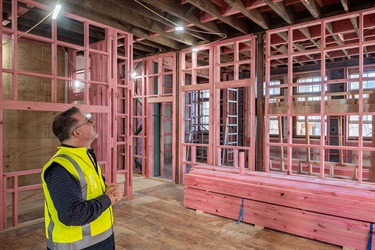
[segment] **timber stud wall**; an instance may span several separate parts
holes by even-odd
[[[222,166],[229,165],[239,170],[240,160],[250,169],[254,169],[255,163],[255,53],[256,42],[255,36],[248,35],[238,38],[225,40],[209,45],[197,46],[198,51],[192,51],[188,49],[182,50],[180,54],[180,79],[179,100],[180,114],[179,112],[180,135],[179,134],[181,148],[179,157],[180,177],[182,181],[193,164],[204,163]],[[235,114],[230,114],[231,111],[224,108],[239,102],[240,97],[237,95],[238,100],[233,100],[233,92],[242,92],[240,110],[236,110]],[[238,117],[241,110],[242,131],[229,132],[234,126],[230,122],[234,116]],[[231,143],[227,139],[231,136],[238,136],[239,132],[242,136],[241,141],[235,141]],[[209,109],[209,114],[200,114],[204,101]],[[235,126],[238,126],[238,120]]]
[[[373,67],[375,61],[366,54],[374,52],[374,9],[268,31],[265,46],[266,51],[265,138],[265,172],[253,172],[264,167],[255,165],[256,138],[264,135],[256,133],[256,121],[255,104],[264,83],[255,82],[262,77],[256,75],[255,65],[261,61],[255,58],[257,40],[251,35],[221,41],[198,47],[198,53],[186,48],[180,52],[153,56],[132,62],[132,36],[128,34],[94,22],[65,13],[60,17],[82,31],[83,40],[68,43],[58,31],[58,25],[64,25],[63,20],[52,21],[45,34],[26,34],[17,27],[18,6],[26,4],[31,8],[43,9],[47,14],[53,9],[36,2],[12,0],[12,28],[1,26],[2,39],[9,42],[2,46],[0,101],[0,186],[4,188],[0,194],[0,230],[19,223],[19,203],[40,188],[40,182],[31,182],[28,175],[39,176],[41,171],[41,162],[46,162],[58,144],[50,131],[51,120],[57,113],[75,105],[94,116],[97,128],[102,137],[95,145],[99,160],[109,181],[117,180],[118,173],[125,175],[124,190],[129,197],[132,193],[132,167],[135,162],[141,166],[142,175],[155,176],[155,170],[164,173],[163,158],[158,169],[154,168],[155,159],[154,150],[154,107],[158,106],[172,117],[163,117],[161,121],[170,124],[171,133],[160,129],[165,141],[161,142],[160,155],[172,154],[172,181],[178,183],[185,181],[184,206],[236,219],[239,214],[242,198],[245,205],[244,221],[250,223],[353,248],[364,249],[367,243],[370,222],[375,222],[375,208],[374,185],[370,183],[374,166],[369,164],[370,156],[374,157],[374,132],[371,142],[362,136],[363,116],[375,114],[373,89],[364,90],[363,81],[372,79],[363,76],[364,67]],[[326,123],[332,126],[337,121],[339,130],[348,119],[337,118],[348,114],[359,116],[359,136],[357,141],[342,139],[345,131],[340,131],[337,145],[330,142],[335,141],[334,134],[321,130],[320,138],[311,138],[308,132],[304,137],[295,138],[294,120],[303,115],[308,125],[308,116],[321,116],[321,129]],[[297,94],[299,64],[319,72],[321,89],[319,101],[307,101],[308,95]],[[334,88],[352,81],[359,81],[359,89],[355,91],[334,92]],[[275,116],[278,121],[279,135],[270,137],[269,123]],[[346,71],[350,66],[359,69],[359,79],[348,79]],[[349,66],[331,66],[336,58],[349,59]],[[93,42],[89,39],[97,31],[105,34],[103,38]],[[130,78],[133,66],[139,74],[134,81]],[[280,75],[282,80],[279,86],[269,84]],[[347,38],[351,30],[354,37],[346,42],[339,39]],[[42,217],[42,201],[38,200],[41,206],[37,218]],[[280,89],[280,95],[271,94],[271,90]],[[80,82],[76,87],[75,80]]]
[[[374,93],[374,89],[364,89],[364,81],[374,81],[373,77],[364,77],[364,68],[374,71],[374,60],[367,54],[375,51],[373,31],[375,27],[375,10],[353,13],[292,26],[267,32],[266,43],[266,89],[265,124],[268,132],[271,117],[278,117],[279,133],[277,139],[266,132],[265,171],[276,171],[306,175],[314,175],[323,178],[331,177],[340,179],[349,178],[359,182],[375,180],[374,173],[375,164],[370,160],[375,153],[374,141],[364,139],[363,133],[364,115],[371,115],[374,121],[375,110]],[[307,129],[309,124],[308,117],[320,117],[320,139],[313,138],[306,129],[304,138],[295,138],[294,120],[301,116],[305,117]],[[302,72],[297,68],[298,63],[315,70],[313,74],[321,79],[319,83],[320,91],[306,95],[298,93],[299,86],[316,86],[316,82],[297,83],[296,80]],[[348,139],[348,129],[344,130],[350,119],[348,115],[358,116],[359,135],[356,141]],[[280,85],[270,85],[271,80],[280,79],[272,75],[274,65],[278,65],[285,69],[285,74]],[[358,78],[350,78],[349,73],[338,74],[339,70],[347,69],[348,73],[350,69],[346,64],[358,69]],[[358,90],[348,89],[352,82],[358,82]],[[333,151],[339,152],[336,160],[331,162]],[[333,136],[332,129],[338,130],[337,143]],[[338,121],[338,127],[329,126],[334,120]],[[342,88],[340,92],[334,91],[338,84]],[[358,29],[353,28],[353,23],[357,23]],[[271,94],[279,91],[279,95]],[[314,95],[315,100],[309,99]],[[295,65],[287,68],[286,65]],[[344,61],[349,61],[345,63],[338,64]],[[371,133],[374,134],[374,126]]]
[[[375,111],[372,96],[375,89],[364,90],[364,81],[374,81],[373,77],[363,76],[365,66],[374,70],[373,58],[367,58],[375,49],[373,32],[375,23],[375,8],[371,10],[348,14],[278,29],[267,31],[265,45],[266,50],[265,139],[265,172],[254,172],[254,166],[248,166],[243,159],[239,161],[239,169],[234,166],[224,166],[216,159],[215,144],[207,149],[211,160],[203,163],[197,162],[189,162],[192,166],[189,172],[185,175],[184,206],[237,220],[240,214],[241,202],[244,201],[244,221],[250,223],[354,249],[367,249],[370,234],[370,224],[375,222],[375,191],[374,180],[371,173],[374,169],[374,164],[369,161],[375,152],[373,137],[365,140],[362,129],[364,115],[370,115],[374,121]],[[343,127],[343,121],[349,120],[336,117],[349,116],[358,116],[359,132],[358,140],[347,140],[346,130],[339,132],[338,144],[333,144],[334,133],[325,134],[326,120],[329,127],[334,125],[334,118],[340,131]],[[294,122],[298,116],[304,116],[307,124],[310,116],[320,116],[320,137],[311,137],[307,129],[303,138],[295,136]],[[311,76],[312,71],[318,71],[319,82],[308,82],[303,85],[319,85],[318,99],[306,99],[315,95],[298,93],[298,74],[304,73]],[[352,79],[342,72],[349,69],[348,65],[358,68],[359,77]],[[275,116],[278,123],[278,136],[270,136],[270,122]],[[359,82],[359,90],[349,91],[347,86],[352,82]],[[217,101],[211,109],[218,110],[220,105]],[[279,85],[270,84],[274,80],[281,80]],[[335,91],[338,86],[345,89],[340,92]],[[302,68],[307,68],[310,72],[303,72]],[[374,249],[375,241],[369,243]]]
[[[3,1],[0,10],[5,7],[12,9],[12,16],[3,17],[3,21],[10,21],[9,25],[1,25],[0,32],[2,36],[1,63],[2,79],[0,85],[0,218],[0,230],[43,217],[43,199],[40,175],[42,167],[56,151],[59,143],[52,133],[51,128],[52,120],[58,113],[76,105],[84,113],[90,113],[95,121],[95,127],[100,136],[92,145],[108,182],[116,181],[118,174],[125,175],[124,188],[125,195],[132,195],[131,140],[132,123],[131,118],[131,94],[132,88],[130,76],[132,65],[132,35],[68,13],[61,13],[56,20],[47,19],[41,24],[45,32],[34,30],[26,31],[34,24],[30,21],[30,27],[17,26],[18,12],[39,11],[47,15],[53,11],[54,6],[49,7],[34,1],[21,1],[13,0],[9,2]],[[80,39],[68,41],[64,34],[59,33],[58,26],[70,25],[83,35]],[[95,37],[98,32],[102,34],[101,38]]]
[[[133,161],[136,167],[141,174],[148,177],[159,176],[167,176],[174,184],[176,181],[176,154],[177,150],[176,133],[177,128],[176,123],[176,111],[177,107],[176,103],[177,89],[177,52],[171,52],[140,59],[134,61],[134,75],[133,79],[134,85],[133,103],[134,107],[133,120],[134,127],[133,142],[134,148],[133,157]],[[160,137],[156,136],[154,132],[158,130],[154,128],[160,125]],[[161,149],[155,151],[156,147]]]

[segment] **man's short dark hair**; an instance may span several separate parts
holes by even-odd
[[[77,124],[78,120],[71,115],[73,115],[80,112],[80,111],[81,110],[76,107],[72,107],[56,116],[53,122],[52,128],[54,135],[58,138],[60,142],[62,142],[67,139],[70,138],[71,134],[71,128]]]

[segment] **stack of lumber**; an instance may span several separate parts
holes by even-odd
[[[244,222],[293,234],[353,249],[367,249],[370,232],[370,224],[375,222],[375,185],[335,180],[318,179],[311,176],[284,175],[280,173],[271,173],[247,171],[241,175],[239,169],[227,168],[204,165],[195,165],[185,177],[184,202],[185,207],[237,220],[239,218],[242,199],[244,203]],[[375,249],[375,238],[372,243],[372,249]]]

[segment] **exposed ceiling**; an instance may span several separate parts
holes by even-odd
[[[221,39],[234,37],[249,34],[256,34],[270,29],[327,17],[353,11],[374,7],[374,0],[106,0],[63,0],[63,7],[64,11],[80,16],[126,31],[134,35],[134,59],[164,52],[180,50],[184,48],[212,42]],[[26,29],[34,23],[29,20],[39,20],[37,11],[27,11],[30,6],[25,5],[24,13],[19,9],[18,23]],[[82,29],[73,24],[67,25],[65,31],[60,31],[69,39],[80,41],[82,37]],[[10,0],[3,0],[4,5],[3,12],[3,21],[8,15]],[[99,39],[104,35],[103,30],[93,30],[91,39]],[[37,0],[38,2],[53,6],[57,1]],[[175,31],[175,26],[184,26],[184,31]],[[46,32],[41,25],[39,32]],[[39,13],[40,17],[46,13]]]

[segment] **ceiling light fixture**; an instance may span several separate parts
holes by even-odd
[[[4,26],[8,25],[11,21],[6,19],[2,21],[2,25]]]
[[[197,48],[192,48],[192,51],[195,52],[199,51],[199,49]]]
[[[58,15],[61,8],[62,7],[60,2],[59,1],[55,7],[54,11],[52,15],[52,19],[56,19]]]
[[[183,31],[184,29],[184,27],[180,26],[176,26],[175,29],[175,31]]]

